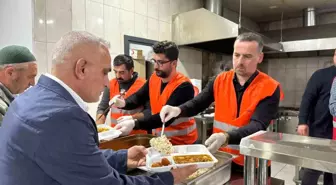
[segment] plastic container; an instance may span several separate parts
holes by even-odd
[[[115,129],[110,126],[104,124],[98,125],[97,126],[98,130],[100,128],[106,128],[110,130],[108,131],[106,131],[98,133],[99,142],[100,141],[108,141],[114,139],[118,137],[122,134],[121,131]]]
[[[193,165],[197,165],[197,168],[209,168],[213,166],[219,161],[207,150],[207,148],[203,145],[197,144],[195,145],[183,145],[173,146],[174,150],[173,154],[167,155],[163,155],[151,148],[148,149],[148,153],[146,156],[146,169],[142,168],[144,170],[154,172],[162,172],[169,171],[173,168],[184,167],[184,166]],[[189,163],[181,164],[176,164],[174,160],[174,156],[182,156],[185,155],[209,155],[212,159],[212,161],[208,162]],[[167,158],[171,163],[172,164],[168,166],[158,167],[151,167],[153,163],[161,161],[162,158]]]

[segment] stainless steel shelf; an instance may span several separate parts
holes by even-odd
[[[309,168],[327,172],[336,173],[336,141],[303,136],[279,133],[261,131],[242,139],[240,145],[240,152],[242,155],[270,160],[307,168]]]

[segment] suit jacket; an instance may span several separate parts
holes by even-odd
[[[88,114],[82,109],[79,106],[68,92],[59,84],[55,81],[45,76],[41,76],[37,85],[31,88],[19,96],[13,101],[6,114],[3,121],[2,127],[0,127],[0,184],[3,185],[76,185],[109,185],[124,184],[133,185],[160,184],[173,184],[173,175],[169,172],[155,174],[149,177],[141,176],[135,176],[133,177],[125,175],[127,167],[127,150],[122,150],[115,152],[111,150],[101,151],[97,144],[97,133],[94,122]]]

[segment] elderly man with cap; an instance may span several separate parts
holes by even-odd
[[[2,120],[10,104],[13,100],[15,94],[19,94],[23,92],[30,86],[35,84],[35,78],[37,74],[37,69],[36,60],[33,54],[32,54],[27,47],[13,45],[5,47],[0,50],[0,125],[1,127]]]

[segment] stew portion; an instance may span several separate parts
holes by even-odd
[[[210,157],[211,156],[206,154],[202,154],[200,155],[186,155],[178,156],[174,156],[173,159],[176,164],[182,164],[191,163],[206,162],[210,162],[214,160]]]

